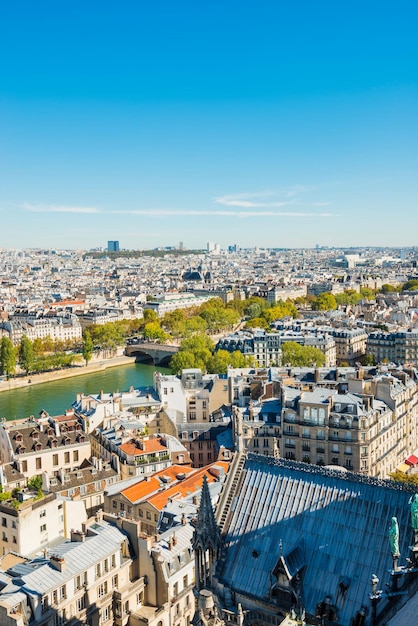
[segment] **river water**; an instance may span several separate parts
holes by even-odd
[[[62,414],[67,409],[71,408],[72,403],[76,400],[76,394],[80,392],[87,394],[91,393],[96,394],[102,390],[106,392],[127,391],[132,386],[136,388],[153,385],[153,374],[155,370],[165,373],[172,373],[169,369],[141,363],[134,363],[113,367],[97,372],[25,387],[0,393],[0,419],[4,417],[8,420],[26,418],[31,415],[38,416],[41,410],[45,410],[52,416]]]

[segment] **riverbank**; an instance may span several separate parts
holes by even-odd
[[[75,365],[66,369],[40,373],[27,376],[21,376],[5,381],[0,381],[0,393],[17,389],[31,385],[35,385],[78,376],[102,371],[108,368],[114,367],[126,364],[132,364],[135,359],[122,355],[114,357],[105,358],[91,362],[87,365]]]

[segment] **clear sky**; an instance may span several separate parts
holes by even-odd
[[[407,246],[418,245],[418,1],[370,0],[4,0],[0,4],[0,247],[93,248],[117,238],[122,248],[149,248],[183,242],[187,248],[204,247],[207,241],[244,246],[291,247],[379,245]]]

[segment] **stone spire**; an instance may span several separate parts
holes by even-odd
[[[196,525],[193,535],[192,544],[195,552],[196,582],[196,586],[200,589],[204,588],[209,584],[214,563],[218,557],[221,545],[221,533],[216,521],[212,506],[208,483],[206,475],[204,475],[201,496]]]

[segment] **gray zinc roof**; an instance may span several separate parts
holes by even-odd
[[[245,463],[240,491],[232,503],[232,517],[227,529],[225,565],[221,577],[225,584],[238,591],[268,600],[274,572],[281,553],[293,571],[295,561],[303,563],[303,604],[308,613],[315,614],[315,606],[329,594],[338,611],[339,623],[346,626],[362,605],[369,606],[370,578],[373,573],[379,575],[382,590],[392,564],[388,536],[388,528],[392,516],[397,516],[400,532],[399,545],[403,559],[407,558],[412,538],[408,501],[411,493],[404,489],[384,485],[383,481],[368,479],[348,473],[339,473],[295,463],[267,458],[260,455],[249,455]],[[347,589],[342,597],[340,588],[342,581]]]

